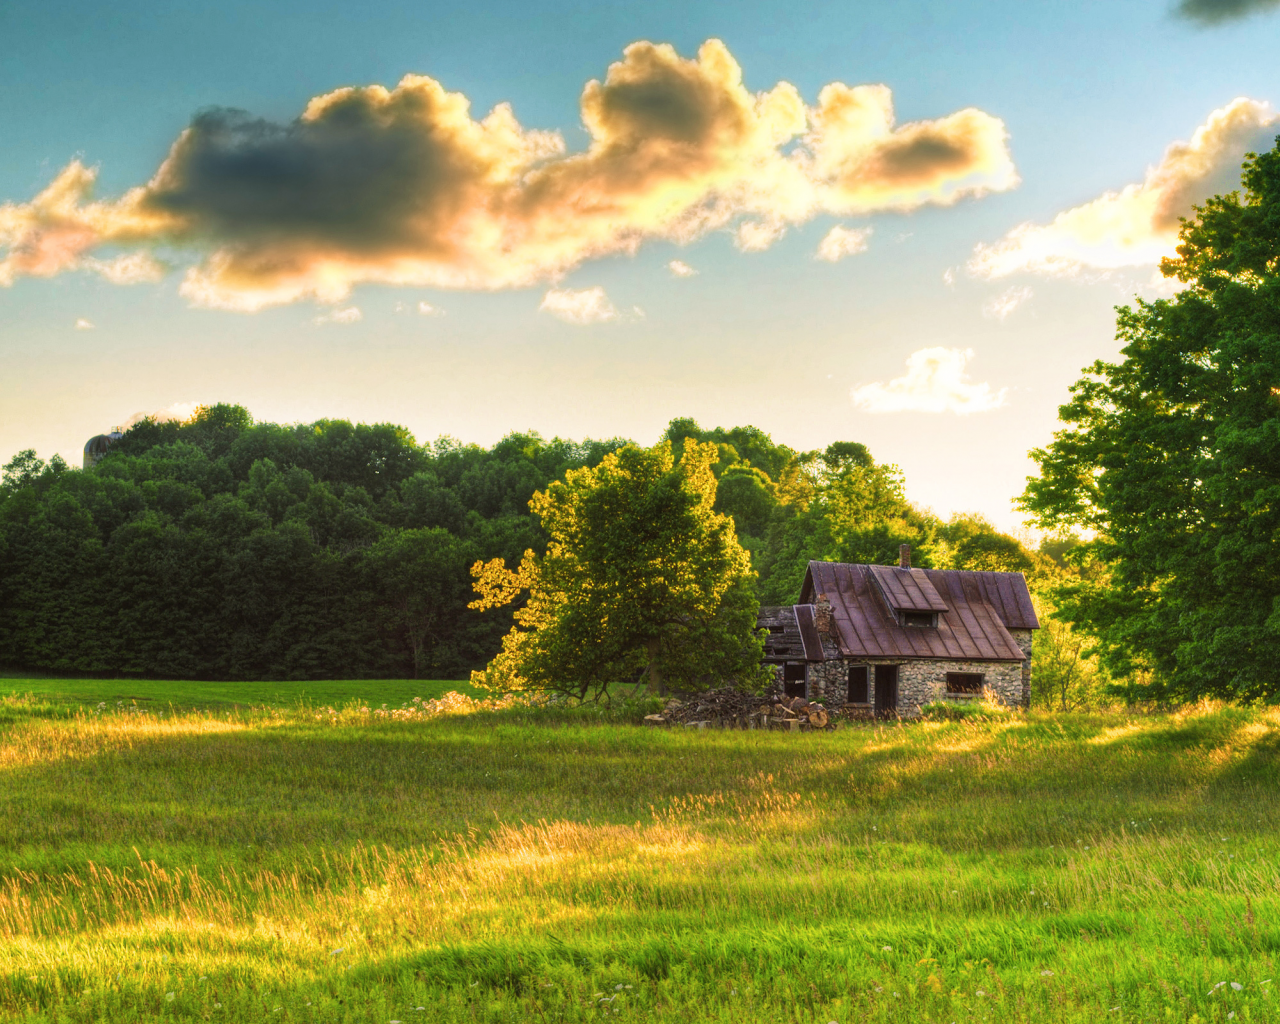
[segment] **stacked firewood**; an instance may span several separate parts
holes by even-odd
[[[723,687],[684,700],[672,699],[661,713],[646,716],[646,724],[657,726],[673,725],[701,728],[778,729],[797,731],[832,730],[836,727],[824,705],[797,697],[789,698],[779,695],[763,697],[747,693],[734,687]]]

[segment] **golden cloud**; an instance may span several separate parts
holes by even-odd
[[[91,200],[95,172],[74,161],[32,202],[0,206],[0,283],[95,266],[89,254],[101,245],[188,247],[202,256],[185,274],[181,290],[194,304],[247,311],[306,298],[337,304],[359,283],[491,289],[554,281],[589,258],[635,251],[648,239],[688,242],[713,230],[736,227],[737,244],[748,252],[768,247],[792,225],[817,215],[909,210],[1012,187],[1017,182],[1002,121],[975,109],[896,127],[888,87],[827,85],[813,109],[785,82],[761,94],[746,90],[740,68],[722,42],[709,39],[692,60],[680,57],[670,45],[636,42],[581,97],[581,116],[590,140],[584,152],[569,154],[559,133],[524,129],[506,103],[475,121],[466,98],[428,77],[408,75],[395,87],[344,88],[313,99],[295,122],[280,125],[233,111],[202,112],[178,138],[151,182],[110,203]],[[121,280],[149,279],[154,265],[142,261],[119,268]]]
[[[1269,149],[1280,122],[1267,104],[1240,97],[1224,107],[1214,111],[1189,141],[1170,144],[1159,164],[1149,170],[1144,180],[1058,214],[1050,224],[1023,223],[994,245],[978,245],[967,267],[981,277],[997,278],[1020,272],[1072,276],[1084,269],[1106,270],[1157,264],[1162,257],[1175,255],[1181,218],[1194,216],[1193,206],[1214,195],[1239,188],[1241,164],[1246,151]]]

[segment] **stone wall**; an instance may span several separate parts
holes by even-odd
[[[1026,695],[1029,691],[1030,665],[1028,661],[1018,662],[868,658],[831,660],[807,665],[806,695],[809,700],[821,701],[835,707],[843,706],[847,693],[848,668],[857,665],[869,666],[869,708],[875,704],[875,665],[898,664],[898,714],[914,717],[921,705],[943,700],[962,701],[980,699],[981,695],[947,695],[946,690],[946,673],[951,672],[983,674],[985,687],[1007,706],[1026,706]],[[1031,630],[1010,631],[1021,648],[1029,654]]]
[[[1025,659],[1022,665],[1021,690],[1021,707],[1030,708],[1030,691],[1032,660],[1033,630],[1027,629],[1009,629],[1008,631],[1024,654]]]

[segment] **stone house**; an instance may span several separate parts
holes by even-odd
[[[784,692],[836,707],[853,705],[879,715],[915,716],[922,705],[941,700],[965,701],[980,698],[985,690],[1007,706],[1029,706],[1032,636],[1039,623],[1022,573],[922,569],[910,567],[910,549],[902,546],[899,567],[810,561],[797,605],[761,608],[757,625],[768,630],[764,662],[773,665]]]

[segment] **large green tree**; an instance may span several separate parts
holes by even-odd
[[[677,463],[668,440],[650,449],[628,446],[605,457],[598,467],[572,470],[529,502],[550,537],[545,556],[528,550],[517,571],[508,570],[499,559],[474,565],[479,610],[505,604],[527,590],[529,599],[493,665],[475,678],[493,685],[549,689],[585,697],[604,693],[610,684],[647,675],[651,692],[730,680],[751,681],[760,673],[761,641],[755,636],[756,600],[749,557],[736,540],[732,518],[714,511],[717,484],[711,468],[719,454],[716,445],[687,439]]]
[[[1143,303],[1117,311],[1123,361],[1091,365],[1059,413],[1066,426],[1047,448],[1033,452],[1041,475],[1029,481],[1021,503],[1043,527],[1095,531],[1092,549],[1107,571],[1067,589],[1059,611],[1095,636],[1107,665],[1123,671],[1137,661],[1152,669],[1157,686],[1179,699],[1209,696],[1280,700],[1280,425],[1280,141],[1269,153],[1249,156],[1243,168],[1244,192],[1211,198],[1182,228],[1178,256],[1162,262],[1163,273],[1185,286],[1171,299]]]

